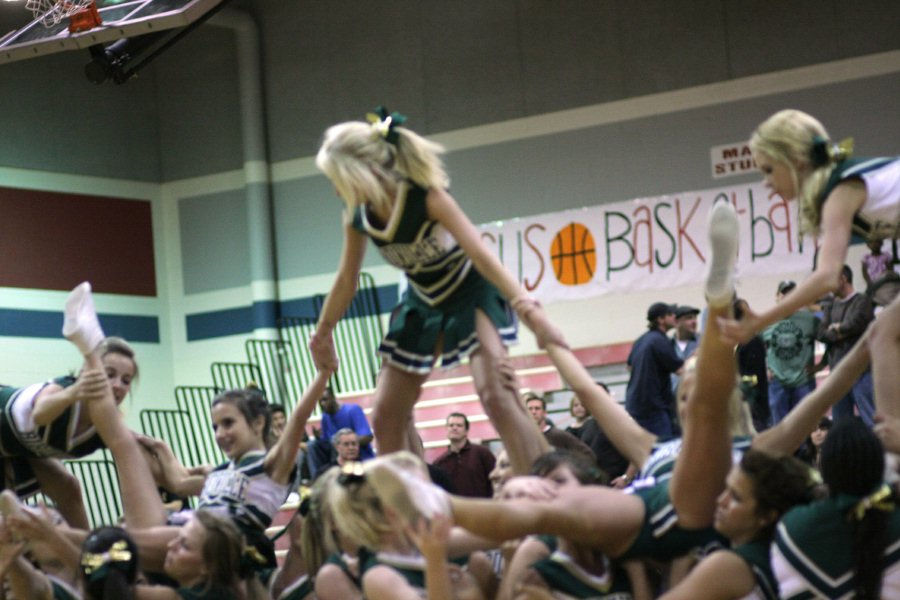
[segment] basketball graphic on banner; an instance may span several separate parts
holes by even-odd
[[[552,241],[550,254],[554,273],[560,284],[571,286],[576,286],[588,283],[594,276],[596,265],[596,254],[594,238],[589,229],[580,223],[572,222],[558,231]]]

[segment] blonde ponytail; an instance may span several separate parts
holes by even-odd
[[[443,147],[397,124],[401,119],[393,121],[389,117],[369,123],[354,121],[335,125],[327,129],[316,159],[316,164],[332,182],[340,196],[350,210],[361,204],[369,203],[379,212],[389,212],[394,199],[392,193],[394,186],[388,183],[397,183],[407,179],[424,188],[443,188],[449,186],[449,180],[442,162]]]
[[[799,110],[787,109],[775,113],[758,126],[751,137],[750,146],[753,153],[761,152],[773,160],[786,166],[792,175],[800,204],[801,230],[805,233],[818,233],[821,224],[822,194],[834,168],[835,161],[845,157],[838,153],[826,152],[824,161],[819,150],[823,143],[826,148],[830,147],[827,131],[819,121],[810,115]],[[805,172],[802,182],[799,173],[800,169]]]

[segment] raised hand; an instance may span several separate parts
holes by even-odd
[[[758,315],[754,312],[745,303],[744,308],[744,314],[740,320],[719,317],[716,321],[719,329],[719,334],[723,341],[729,344],[736,345],[746,343],[756,335],[761,328],[760,326],[761,320]]]
[[[434,514],[429,520],[421,516],[415,525],[407,524],[403,527],[410,539],[420,551],[425,558],[429,557],[446,559],[448,542],[452,525],[451,519],[442,514]]]
[[[102,398],[109,389],[109,382],[106,373],[101,369],[88,369],[81,372],[76,381],[72,386],[72,391],[79,400],[90,400]]]
[[[332,334],[323,334],[317,333],[312,336],[309,343],[309,347],[315,367],[320,371],[333,372],[337,370],[339,361],[335,348]]]

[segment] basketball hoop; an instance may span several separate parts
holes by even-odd
[[[37,18],[46,27],[52,27],[58,24],[67,17],[84,10],[96,9],[95,0],[26,0],[26,9],[31,10],[36,20]]]

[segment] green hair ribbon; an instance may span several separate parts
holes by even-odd
[[[854,144],[853,138],[846,138],[837,144],[833,144],[827,139],[818,135],[813,138],[813,143],[810,152],[810,161],[814,169],[847,159],[852,155]]]
[[[383,106],[377,106],[373,112],[367,113],[366,118],[376,132],[390,144],[396,145],[400,137],[394,127],[405,124],[406,117],[398,112],[388,113],[387,109]]]

